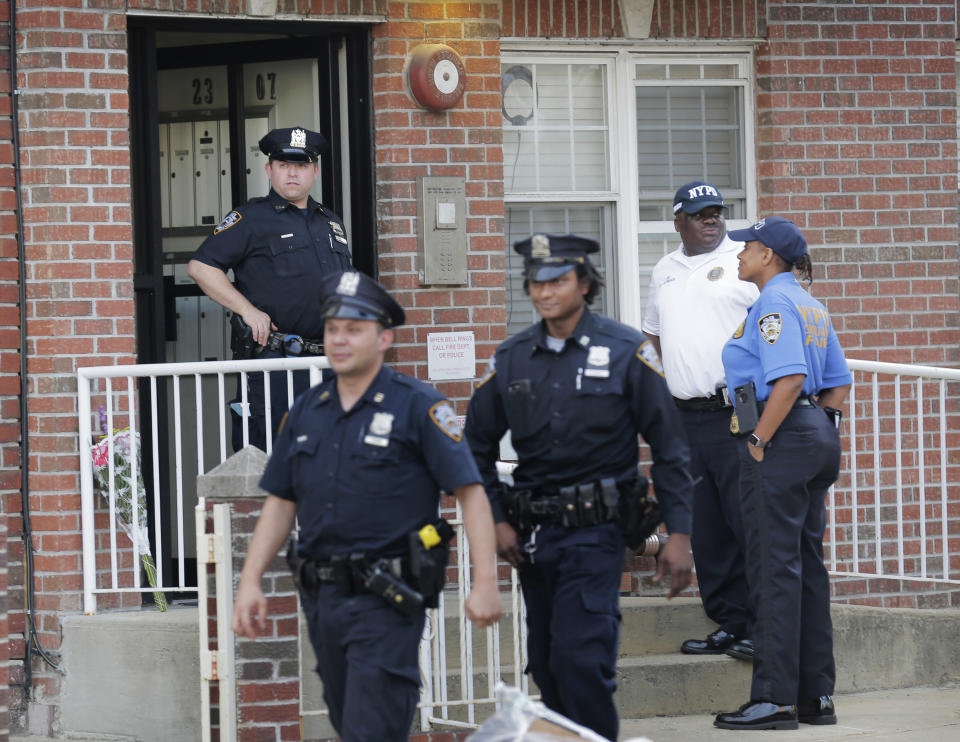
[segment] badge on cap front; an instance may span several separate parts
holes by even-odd
[[[290,147],[301,148],[306,148],[306,132],[302,129],[293,129],[291,132]]]
[[[356,296],[358,286],[360,279],[360,274],[356,272],[346,272],[341,275],[339,283],[336,290],[336,294],[347,296]]]
[[[534,234],[531,240],[531,250],[530,257],[534,259],[542,259],[551,257],[549,238],[545,235],[541,234]]]

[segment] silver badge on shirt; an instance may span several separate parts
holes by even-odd
[[[603,346],[590,346],[587,361],[587,367],[584,372],[585,376],[596,378],[609,378],[610,374],[610,348]]]
[[[363,438],[364,443],[381,447],[385,447],[389,445],[389,436],[392,430],[392,426],[394,419],[394,414],[385,412],[375,412],[368,428],[368,434]]]

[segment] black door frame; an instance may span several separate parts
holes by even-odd
[[[376,219],[361,216],[375,213],[375,166],[372,100],[371,26],[367,24],[163,18],[128,16],[129,82],[131,129],[131,176],[133,233],[135,321],[138,364],[166,362],[166,340],[175,298],[174,285],[164,282],[161,228],[161,196],[155,185],[160,181],[157,72],[163,69],[227,64],[230,93],[229,120],[231,143],[231,192],[233,204],[243,203],[254,194],[246,194],[242,64],[249,62],[317,58],[320,88],[318,94],[322,133],[333,143],[340,142],[339,48],[346,45],[348,99],[347,113],[350,124],[350,201],[353,217],[349,236],[354,267],[376,277]],[[322,159],[320,176],[325,205],[341,214],[346,196],[341,189],[343,164],[339,146]],[[157,48],[157,33],[166,31],[215,36],[222,34],[264,34],[264,40],[190,45],[173,48]],[[161,531],[164,535],[163,551],[169,561],[172,556],[173,533],[169,513],[168,453],[165,446],[158,446],[161,490]],[[153,466],[145,459],[143,475],[149,491],[153,487]],[[152,430],[142,425],[142,447],[150,451]],[[167,441],[166,422],[161,417],[157,439]],[[149,400],[149,381],[139,387],[141,401]],[[158,386],[158,407],[166,408],[165,390]],[[156,513],[149,509],[149,532],[152,540]],[[199,293],[199,288],[185,287],[188,293]],[[174,564],[172,560],[164,565],[165,571]]]

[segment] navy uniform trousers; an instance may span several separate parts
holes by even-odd
[[[528,638],[528,667],[547,707],[611,740],[617,740],[619,722],[612,695],[616,688],[616,664],[620,623],[619,594],[625,547],[621,532],[616,522],[576,529],[542,528],[536,533],[533,563],[525,566],[519,573],[527,614]]]
[[[409,617],[392,608],[379,596],[367,593],[344,597],[334,585],[320,584],[317,600],[301,596],[311,641],[317,658],[317,671],[323,683],[323,693],[332,724],[344,742],[404,742],[408,741],[419,695],[419,645],[424,625],[425,611]]]
[[[751,607],[755,617],[753,636],[755,647],[751,699],[788,705],[834,693],[835,678],[829,580],[823,557],[823,539],[826,522],[825,496],[839,473],[841,450],[838,431],[819,407],[792,408],[759,463],[747,452],[747,441],[740,439],[741,489],[747,552],[747,568]]]
[[[739,450],[743,443],[730,434],[729,427],[732,408],[712,411],[680,410],[691,451],[691,473],[695,480],[691,543],[699,589],[706,615],[728,633],[741,637],[749,636],[748,592],[744,552],[744,537],[739,484]]]
[[[248,444],[266,451],[266,425],[264,395],[264,380],[262,371],[247,372],[247,397],[250,413],[248,424]],[[270,384],[271,416],[272,438],[276,438],[277,432],[284,415],[288,410],[287,371],[277,371],[269,374]],[[232,441],[235,452],[243,448],[243,421],[241,416],[232,410]],[[309,370],[292,371],[293,380],[294,400],[309,387]],[[264,350],[255,356],[257,360],[287,357],[281,352],[268,350]],[[242,398],[239,378],[235,402],[241,402]]]

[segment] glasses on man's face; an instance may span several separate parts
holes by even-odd
[[[688,215],[690,219],[700,222],[711,220],[718,221],[722,221],[724,217],[722,209],[710,209],[708,208],[694,214]]]

